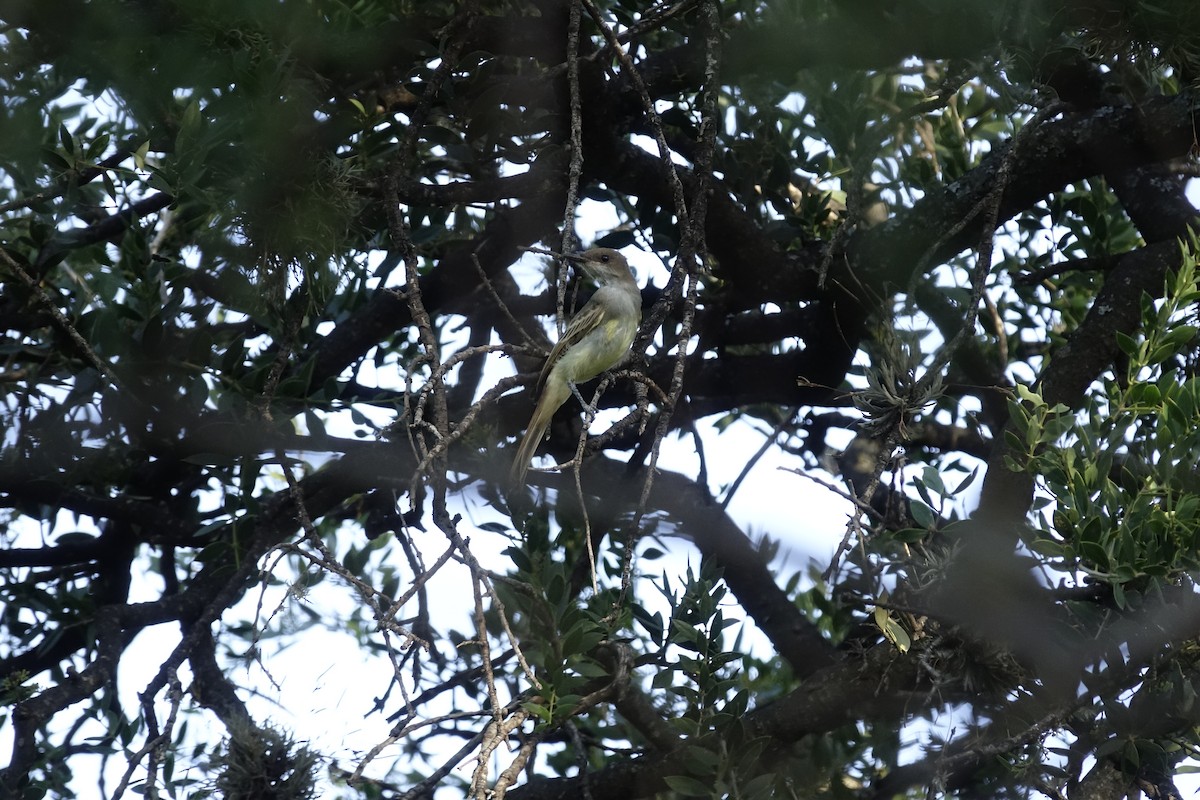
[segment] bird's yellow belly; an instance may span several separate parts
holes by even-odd
[[[636,333],[636,325],[627,325],[613,319],[601,325],[583,339],[566,351],[555,368],[571,383],[580,383],[591,379],[613,366],[623,357],[628,350]]]

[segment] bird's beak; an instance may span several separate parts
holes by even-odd
[[[590,262],[578,253],[564,253],[562,258],[566,261],[576,270],[577,274],[581,273],[585,275],[590,279],[594,280],[595,278],[593,271],[590,267]]]

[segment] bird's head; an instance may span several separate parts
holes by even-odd
[[[634,280],[627,261],[623,255],[611,248],[593,248],[578,254],[570,254],[565,257],[582,270],[599,285],[634,283]]]

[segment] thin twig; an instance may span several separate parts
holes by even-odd
[[[690,10],[704,0],[682,0],[673,4],[665,2],[645,12],[638,21],[625,30],[618,36],[618,40],[624,45],[643,33],[660,27],[667,21]]]
[[[817,477],[804,470],[787,467],[778,467],[779,470],[791,473],[817,484],[851,503],[861,512],[879,520],[883,520],[883,515],[868,503],[861,500],[853,493],[853,489],[846,491],[834,484]]]
[[[585,407],[585,416],[576,451],[571,463],[577,500],[583,516],[584,526],[584,537],[589,565],[592,590],[598,593],[598,583],[596,571],[596,560],[592,536],[590,517],[583,493],[581,477],[581,469],[588,431],[595,417],[600,398],[611,380],[606,376],[599,384],[593,396],[591,404]]]
[[[127,768],[109,800],[119,800],[128,788],[134,773],[141,761],[148,756],[145,792],[147,796],[156,798],[158,794],[157,778],[158,772],[157,764],[163,748],[169,743],[174,730],[183,695],[182,687],[177,675],[172,674],[169,679],[167,698],[170,705],[167,719],[160,732],[154,709],[153,694],[141,693],[139,699],[149,732],[149,738],[139,750],[128,757]]]
[[[498,293],[480,262],[476,253],[472,252],[470,258],[483,287],[500,311],[516,330],[519,330],[528,342],[533,343],[533,339],[516,318]]]
[[[684,281],[685,300],[677,340],[677,352],[668,396],[655,429],[651,451],[638,504],[629,527],[622,568],[620,604],[631,589],[634,547],[633,542],[639,530],[648,502],[662,442],[669,428],[671,418],[682,394],[684,373],[695,316],[698,288],[697,265],[705,263],[707,255],[705,228],[708,188],[711,180],[712,164],[718,121],[719,72],[721,52],[720,30],[715,0],[709,0],[702,5],[705,35],[704,101],[695,166],[696,180],[690,215],[686,211],[682,187],[664,141],[660,142],[660,156],[668,166],[673,188],[678,185],[677,207],[680,224],[683,228],[680,248],[664,300],[668,306],[673,303],[675,289],[670,285],[678,278]],[[651,121],[657,135],[661,136],[661,128],[651,110]],[[634,70],[631,79],[645,90]]]
[[[457,751],[444,761],[442,765],[397,798],[397,800],[416,800],[430,796],[432,788],[436,786],[484,740],[484,731],[480,731],[473,736]],[[353,786],[361,779],[361,773],[357,769],[347,782]],[[378,745],[368,753],[367,757],[374,758],[386,745]]]
[[[122,382],[108,364],[101,360],[86,340],[58,308],[51,297],[31,275],[14,259],[4,250],[0,248],[0,259],[7,265],[46,308],[57,326],[63,331],[84,356],[88,363],[104,376],[116,387],[122,387]]]
[[[681,226],[687,227],[689,217],[684,188],[674,164],[661,121],[648,90],[636,66],[609,24],[604,19],[592,0],[580,0],[583,6],[588,12],[622,65],[622,71],[628,78],[638,93],[658,147],[660,159],[666,168],[678,219]],[[716,91],[716,86],[712,85],[709,91]]]
[[[482,576],[473,576],[472,585],[474,604],[474,620],[484,677],[484,683],[493,719],[484,731],[492,732],[504,722],[504,711],[499,700],[490,652],[490,645],[480,584]],[[488,754],[493,746],[489,741],[489,737],[485,735],[484,746],[480,754],[472,781],[472,794],[479,800],[486,800],[486,782],[488,766]]]
[[[576,247],[575,225],[578,202],[579,182],[583,172],[582,99],[579,83],[579,64],[578,60],[581,19],[581,6],[577,3],[570,3],[566,59],[570,112],[570,158],[568,171],[567,194],[564,211],[560,253],[571,252]],[[560,319],[563,297],[560,285],[559,305]]]
[[[720,509],[725,510],[743,481],[758,462],[774,444],[780,433],[793,422],[799,410],[799,406],[793,406],[766,438],[758,450],[746,463],[735,480],[730,486],[720,504]]]

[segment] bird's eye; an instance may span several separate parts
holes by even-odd
[[[600,261],[604,263],[606,263],[610,261],[610,256],[606,254],[600,256]]]

